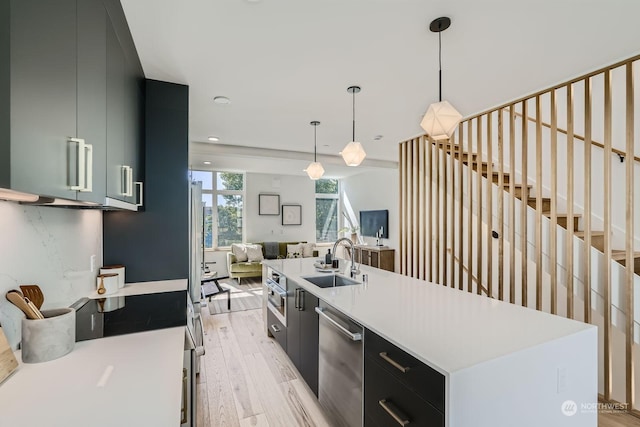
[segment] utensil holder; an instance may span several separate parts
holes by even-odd
[[[76,335],[75,309],[71,308],[62,308],[42,311],[44,319],[22,319],[22,361],[25,363],[41,363],[59,358],[71,352],[74,348]]]
[[[122,289],[125,285],[125,267],[122,265],[114,265],[110,266],[105,266],[101,267],[99,273],[102,274],[118,274],[118,288]]]

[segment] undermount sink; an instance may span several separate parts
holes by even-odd
[[[344,286],[357,285],[362,283],[341,275],[333,274],[329,275],[315,276],[307,276],[302,278],[308,281],[321,288],[337,287]]]

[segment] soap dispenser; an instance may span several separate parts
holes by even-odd
[[[331,265],[332,264],[332,260],[331,249],[328,249],[328,251],[326,255],[325,256],[325,262],[327,265]]]

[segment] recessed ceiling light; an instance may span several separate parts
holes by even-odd
[[[209,135],[208,140],[212,142],[217,142],[219,141],[219,137],[215,136],[210,136]]]
[[[374,135],[374,140],[376,140],[377,141],[382,139],[383,137],[383,135],[376,135],[375,137]]]
[[[204,161],[203,163],[206,165],[211,165],[211,161]]]
[[[227,105],[231,103],[231,101],[228,97],[224,96],[217,96],[213,98],[214,103],[221,105]]]
[[[323,147],[330,147],[330,145],[328,144],[323,144]]]

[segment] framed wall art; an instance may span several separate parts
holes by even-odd
[[[259,194],[259,215],[280,215],[280,196],[276,194]]]
[[[282,204],[282,225],[301,225],[301,205],[288,205]]]

